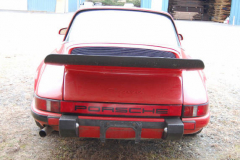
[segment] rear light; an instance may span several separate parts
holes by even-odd
[[[183,106],[184,110],[183,117],[198,117],[206,115],[208,111],[208,104],[204,104],[202,105],[187,105]]]
[[[60,112],[60,101],[56,100],[45,99],[35,96],[35,105],[37,109],[51,112]]]

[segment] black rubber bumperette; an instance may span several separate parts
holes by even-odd
[[[204,65],[203,61],[196,59],[173,59],[169,58],[137,57],[129,57],[107,56],[97,56],[75,55],[69,55],[55,54],[51,54],[46,57],[44,61],[46,64],[59,65],[82,65],[103,66],[111,66],[128,67],[132,67],[153,68],[157,68],[178,69],[204,69]]]

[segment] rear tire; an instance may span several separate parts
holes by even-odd
[[[200,133],[202,132],[203,128],[202,129],[195,133],[191,134],[186,134],[186,136],[195,136]]]
[[[45,128],[43,127],[45,126],[43,126],[38,122],[35,120],[37,126],[41,129]]]

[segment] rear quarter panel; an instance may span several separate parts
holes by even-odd
[[[63,94],[62,96],[63,85],[64,67],[65,66],[49,65],[44,65],[44,66],[41,76],[38,77],[38,84],[35,91],[35,94],[40,97],[45,98],[60,100],[62,100]]]
[[[183,80],[183,105],[192,105],[203,104],[208,102],[208,98],[206,88],[205,82],[205,78],[202,73],[202,71],[184,71],[182,72]]]

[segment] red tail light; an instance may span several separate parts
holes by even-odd
[[[36,96],[35,97],[35,104],[37,109],[51,112],[60,112],[60,101],[56,100],[46,99],[40,98]]]
[[[201,105],[187,105],[183,106],[184,108],[184,112],[183,117],[198,117],[206,115],[208,111],[208,104],[205,104]]]
[[[42,110],[46,111],[46,100],[38,98],[35,96],[35,104],[36,108]]]

